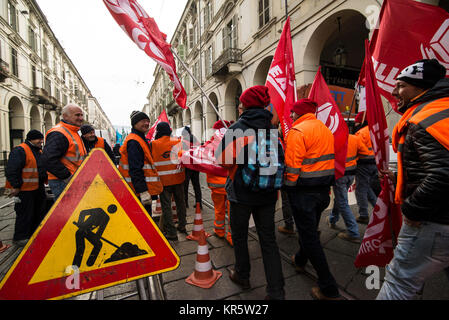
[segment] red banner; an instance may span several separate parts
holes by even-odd
[[[185,167],[193,170],[211,174],[218,176],[227,177],[228,173],[227,170],[217,164],[217,161],[215,157],[215,151],[223,138],[226,132],[227,128],[221,128],[223,129],[216,130],[212,138],[203,145],[198,146],[194,146],[190,149],[184,152],[181,158],[181,164]]]
[[[318,107],[316,116],[320,120],[330,129],[334,136],[335,162],[335,179],[338,179],[344,175],[345,171],[347,151],[348,135],[348,128],[340,111],[322,75],[320,66],[313,83],[308,98],[318,103]]]
[[[110,13],[119,25],[137,45],[140,49],[145,51],[145,53],[159,64],[168,74],[171,80],[174,84],[173,96],[177,104],[182,108],[187,109],[186,103],[187,95],[176,73],[176,66],[173,55],[171,51],[171,45],[166,42],[166,35],[160,31],[154,19],[148,16],[144,9],[138,4],[136,0],[103,0]]]
[[[156,133],[156,129],[157,125],[161,122],[165,122],[170,123],[167,115],[165,110],[164,109],[156,121],[150,129],[146,136],[146,137],[149,141],[153,141],[155,137]]]
[[[285,138],[292,125],[292,121],[290,117],[290,112],[293,105],[297,99],[296,92],[296,85],[294,64],[294,60],[290,28],[290,18],[288,17],[286,22],[267,77],[266,85],[269,89],[269,94],[271,99],[271,103],[275,109],[282,125],[283,135]]]
[[[382,182],[382,190],[379,196],[365,233],[359,252],[354,263],[356,267],[362,267],[372,265],[384,267],[393,258],[393,237],[396,238],[400,231],[402,219],[400,207],[394,203],[394,187],[392,182],[386,174]],[[374,70],[369,49],[368,41],[366,41],[365,69],[366,101],[366,114],[369,125],[371,139],[376,159],[377,166],[379,170],[388,170],[389,166],[389,141],[388,128],[379,90],[376,83]]]
[[[449,70],[449,15],[443,8],[410,0],[384,0],[379,17],[379,26],[373,33],[370,45],[374,66],[375,74],[381,94],[387,98],[397,112],[396,100],[391,94],[395,85],[395,79],[404,68],[418,60],[435,58]]]

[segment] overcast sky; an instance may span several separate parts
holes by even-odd
[[[137,47],[115,21],[107,9],[102,0],[36,0],[47,18],[49,25],[75,66],[93,95],[97,100],[113,124],[118,126],[129,125],[129,116],[133,110],[142,110],[144,104],[148,103],[146,98],[152,84],[154,70],[156,63]],[[170,41],[183,12],[187,0],[139,0],[138,3],[145,9],[149,16],[155,18],[160,30],[168,35],[167,40]]]

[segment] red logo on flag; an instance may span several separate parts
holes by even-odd
[[[173,55],[171,51],[171,45],[166,42],[166,35],[160,31],[154,19],[148,16],[144,9],[134,0],[103,0],[111,14],[119,25],[137,45],[140,49],[145,51],[145,53],[159,64],[168,74],[171,80],[174,84],[173,96],[177,104],[181,107],[187,109],[186,103],[187,95],[176,73],[176,66]]]

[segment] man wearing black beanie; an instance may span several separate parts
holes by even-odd
[[[114,164],[116,164],[116,158],[110,146],[105,139],[101,137],[97,137],[95,133],[95,129],[90,125],[88,124],[84,124],[86,125],[82,125],[80,129],[83,142],[86,148],[87,153],[90,153],[91,150],[95,148],[99,148],[104,149]]]
[[[398,101],[398,106],[403,115],[393,130],[392,143],[394,151],[398,153],[398,171],[396,177],[390,170],[381,174],[389,174],[392,181],[396,180],[395,202],[401,205],[403,223],[398,237],[393,259],[386,267],[385,280],[377,298],[379,300],[409,300],[417,298],[422,291],[426,280],[435,273],[445,270],[449,267],[449,244],[447,240],[449,236],[449,158],[449,81],[446,77],[446,69],[435,59],[418,61],[404,69],[397,78],[393,95]]]
[[[10,154],[5,174],[7,180],[6,185],[6,192],[9,197],[15,197],[15,203],[16,219],[13,239],[13,243],[19,246],[24,246],[27,242],[45,216],[46,202],[46,197],[44,185],[47,179],[47,174],[46,169],[41,157],[44,137],[42,133],[37,130],[32,130],[27,134],[25,142],[13,149]]]
[[[131,132],[126,138],[120,149],[120,155],[119,170],[130,186],[140,198],[143,205],[151,217],[151,210],[152,198],[162,193],[163,187],[151,156],[148,142],[145,135],[149,132],[150,119],[145,113],[138,111],[133,111],[130,117],[132,128]]]

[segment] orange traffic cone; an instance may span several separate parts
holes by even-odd
[[[218,279],[222,276],[222,272],[217,271],[212,268],[212,266],[208,250],[208,245],[206,241],[206,235],[204,229],[200,233],[199,242],[197,252],[197,257],[195,265],[195,270],[185,281],[189,284],[197,286],[206,289],[212,287]]]
[[[201,234],[201,231],[204,230],[200,205],[200,203],[197,203],[196,208],[194,223],[193,229],[191,234],[186,237],[186,239],[191,240],[199,241],[199,238]],[[206,232],[205,233],[205,237],[209,237],[212,235]]]
[[[161,216],[162,212],[161,204],[160,202],[160,198],[159,196],[156,202],[156,206],[154,211],[152,215],[153,217],[157,217]]]
[[[178,218],[176,208],[176,204],[174,200],[174,198],[172,195],[172,204],[171,202],[173,214],[172,216],[174,224],[178,222]]]
[[[1,240],[0,243],[0,253],[4,252],[5,251],[10,247],[11,247],[11,245],[3,244]]]

